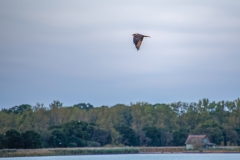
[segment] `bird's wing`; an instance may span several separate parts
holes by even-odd
[[[133,37],[133,41],[136,46],[137,44],[141,38],[139,37],[141,36],[136,35]]]
[[[135,43],[135,45],[137,50],[139,50],[142,42],[141,38],[136,45]]]
[[[137,49],[138,50],[139,50],[143,39],[143,35],[139,34],[137,34],[133,37],[133,41]]]

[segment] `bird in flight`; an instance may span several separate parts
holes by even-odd
[[[134,43],[137,50],[139,50],[144,37],[149,37],[150,39],[150,36],[141,35],[141,34],[136,33],[132,35],[133,37],[133,43]]]

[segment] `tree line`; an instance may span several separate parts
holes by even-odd
[[[71,106],[65,106],[59,101],[54,101],[47,107],[39,103],[33,106],[28,104],[24,104],[7,109],[0,110],[0,149],[5,148],[37,148],[60,147],[89,147],[112,146],[183,146],[189,134],[206,134],[212,143],[228,146],[231,145],[240,145],[240,99],[229,101],[210,102],[206,97],[196,102],[189,103],[181,102],[176,102],[167,104],[163,103],[152,104],[145,102],[130,103],[129,105],[121,104],[117,104],[113,106],[107,106],[95,107],[89,103],[81,103]]]

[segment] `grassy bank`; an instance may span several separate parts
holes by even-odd
[[[178,153],[186,151],[185,147],[139,147],[138,150],[139,148],[139,153]]]
[[[186,152],[185,147],[98,147],[94,148],[59,148],[39,149],[8,149],[0,150],[0,157],[18,157],[39,156],[48,156],[69,155],[85,155],[104,154],[127,154],[148,153],[240,153],[240,148],[238,147],[230,147],[210,149],[200,150],[195,150],[187,151]]]
[[[43,149],[21,149],[15,150],[17,149],[12,149],[0,150],[0,157],[18,157],[37,156],[48,156],[67,155],[85,155],[104,154],[130,154],[139,153],[139,152],[138,148],[127,147],[123,147],[109,148],[101,147],[103,148],[61,148]]]

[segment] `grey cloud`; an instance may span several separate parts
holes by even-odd
[[[0,100],[0,106],[9,107],[23,103],[32,103],[37,102],[49,103],[57,98],[66,104],[71,105],[80,101],[89,102],[97,105],[121,103],[127,103],[131,101],[170,102],[177,100],[192,101],[205,97],[219,99],[237,98],[239,89],[240,71],[239,59],[240,25],[239,1],[210,0],[196,1],[187,0],[159,1],[154,1],[62,1],[14,1],[0,1],[0,17],[1,21],[0,32],[0,81],[0,95],[4,95]],[[152,36],[148,39],[144,39],[140,51],[136,51],[132,41],[132,34],[136,32]],[[220,91],[225,88],[225,93]],[[24,89],[24,95],[21,94]]]

